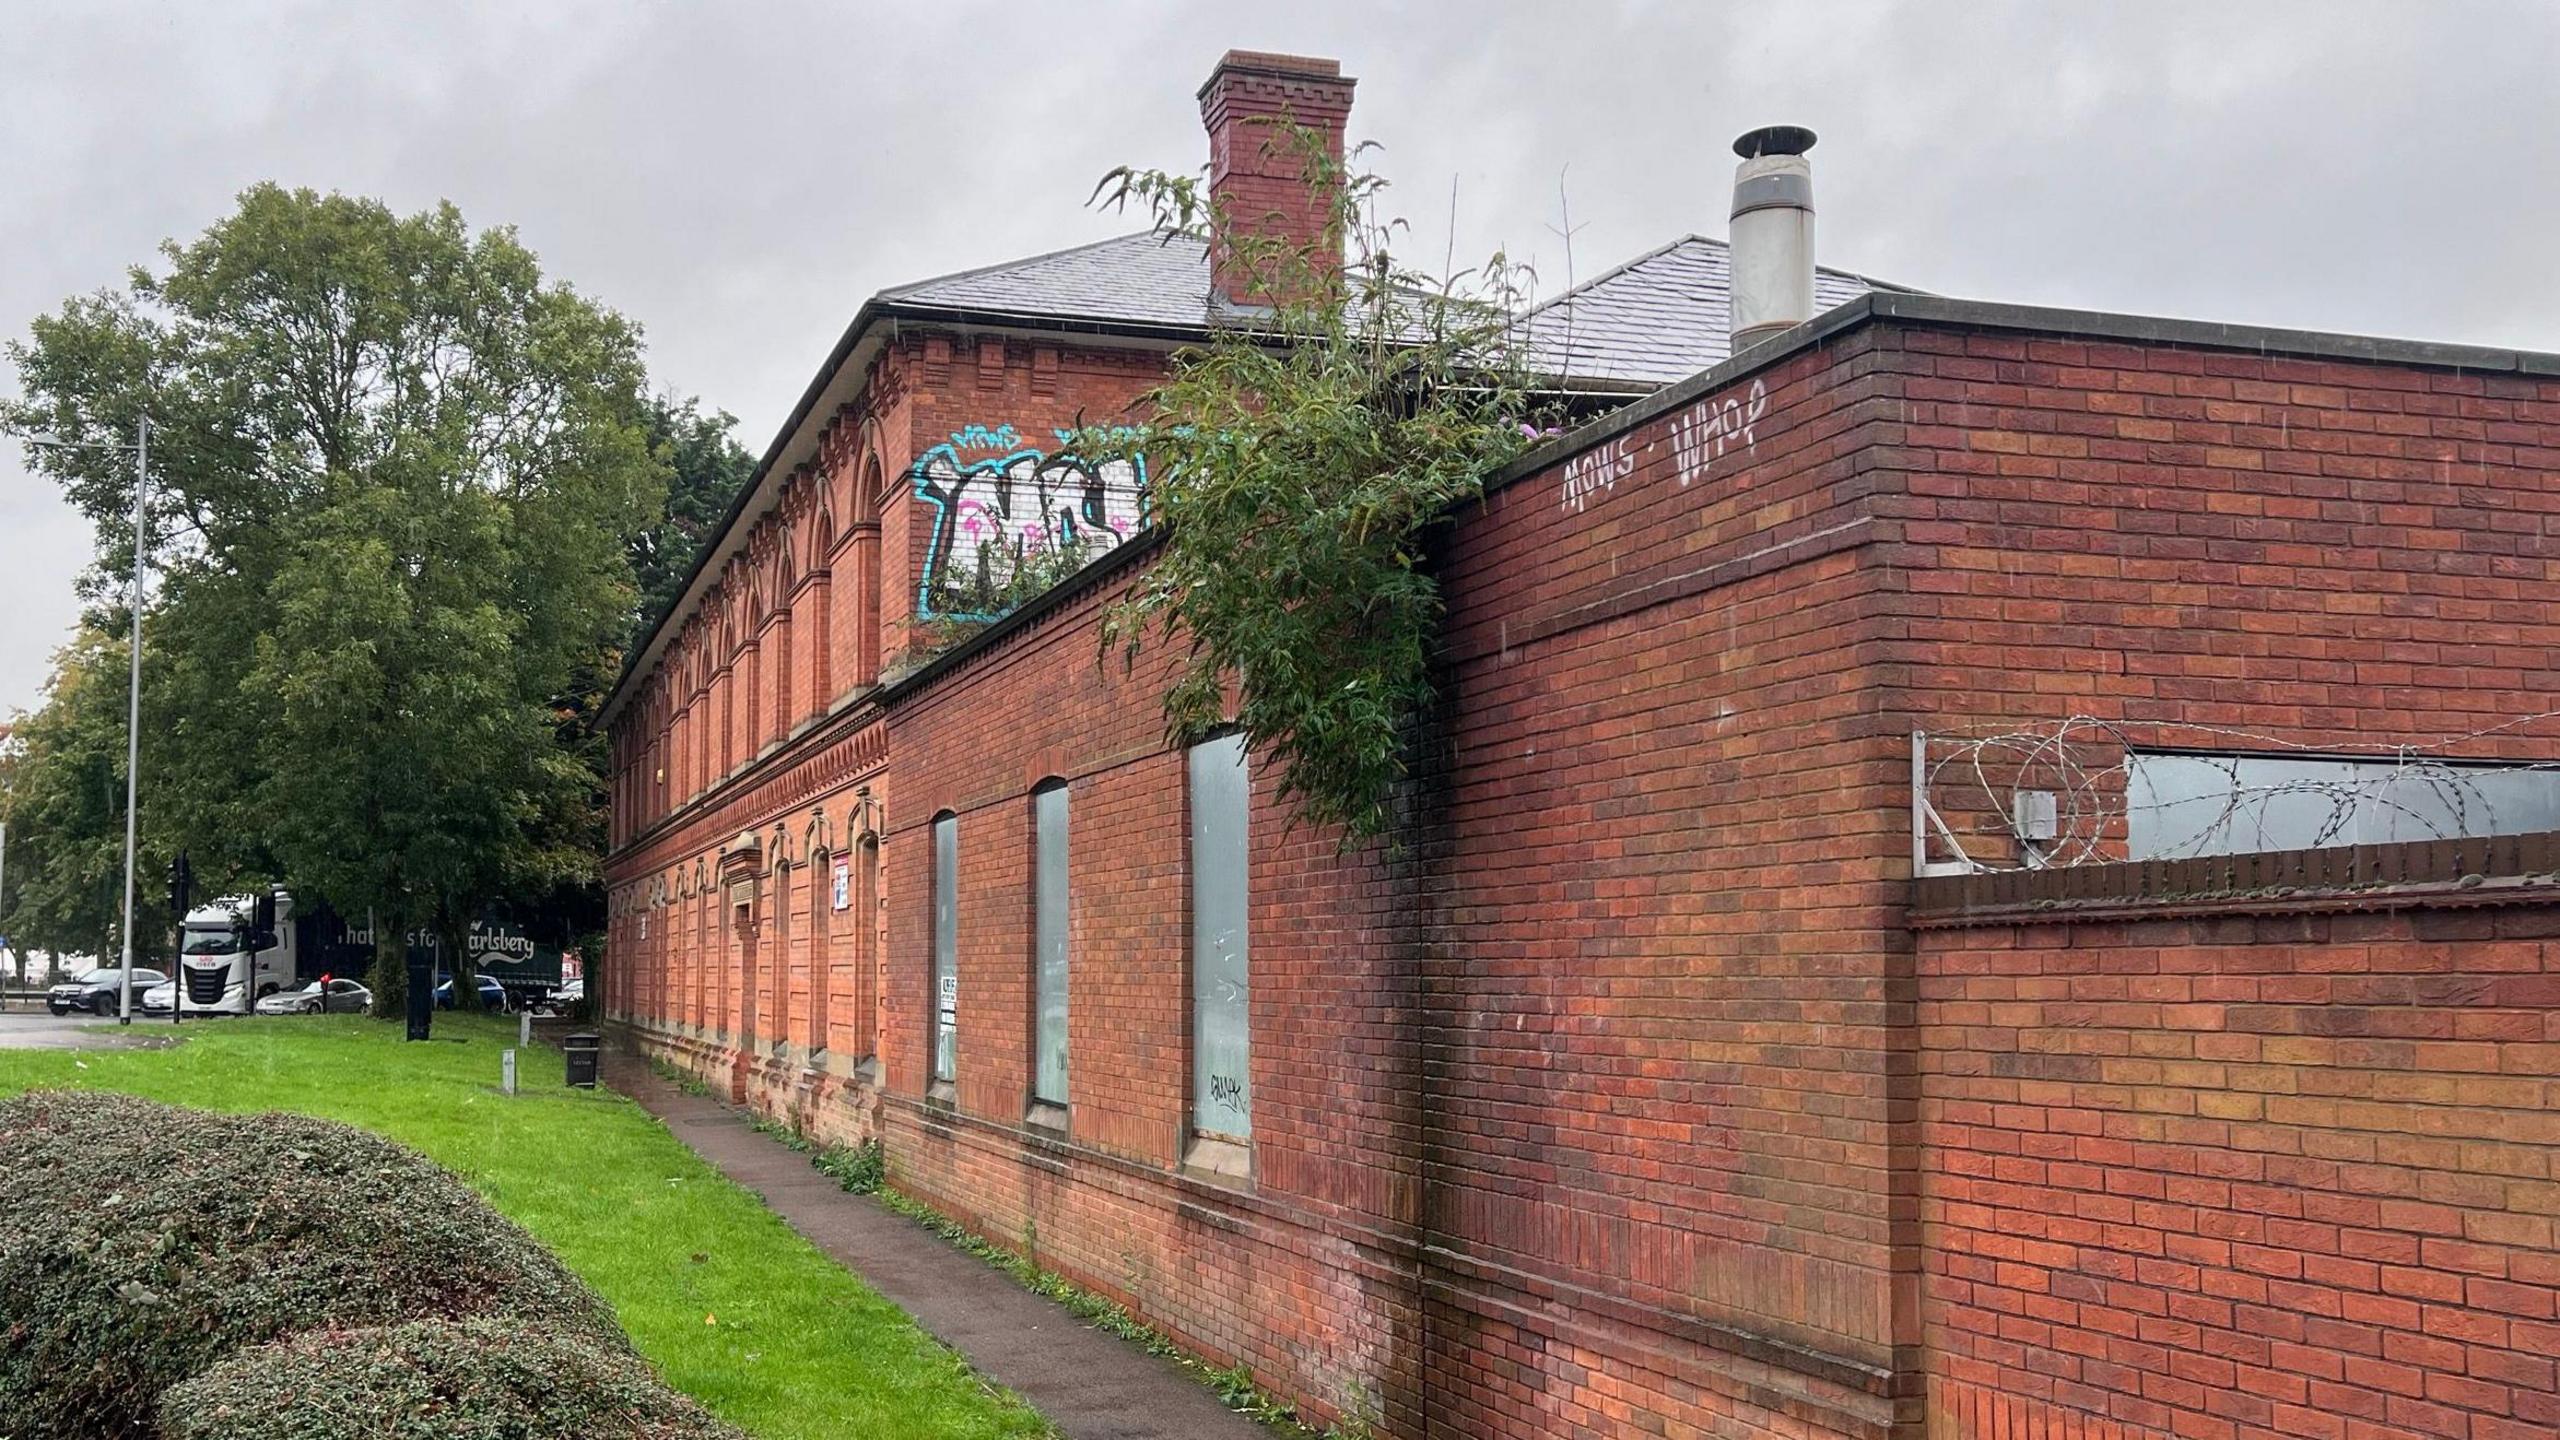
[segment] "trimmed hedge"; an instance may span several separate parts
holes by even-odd
[[[170,1440],[745,1440],[742,1434],[656,1382],[645,1364],[625,1351],[496,1321],[431,1321],[373,1330],[308,1334],[243,1353],[167,1391],[159,1407],[162,1432]]]
[[[609,1308],[541,1245],[425,1157],[356,1128],[294,1115],[223,1116],[106,1092],[41,1091],[0,1102],[0,1429],[17,1440],[121,1440],[150,1435],[154,1403],[164,1390],[248,1348],[304,1331],[361,1329],[417,1320],[503,1318],[538,1332],[584,1340],[606,1355],[629,1350]]]

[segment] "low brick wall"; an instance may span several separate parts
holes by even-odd
[[[1918,975],[1931,1434],[1944,1437],[2085,1436],[2093,1440],[2400,1440],[2544,1440],[2560,1431],[2560,1255],[2553,1238],[2560,1207],[2560,904],[2539,906],[2000,922],[1920,932]]]

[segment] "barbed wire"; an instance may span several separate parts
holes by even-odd
[[[2179,722],[2123,722],[2080,713],[2045,726],[1927,733],[1917,753],[1915,810],[1956,861],[1973,870],[2044,868],[2264,849],[2301,849],[2384,838],[2406,840],[2504,833],[2548,807],[2560,829],[2560,761],[2460,757],[2462,747],[2560,719],[2560,710],[2548,710],[2422,741],[2306,740],[2250,729]],[[2324,762],[2337,766],[2335,774],[2266,773],[2269,768]],[[2219,778],[2195,784],[2176,772],[2197,765]],[[2005,853],[1973,854],[1965,838],[1976,837]],[[2050,795],[2054,813],[2049,827],[2041,823],[2042,797]],[[2164,780],[2185,792],[2162,797]]]

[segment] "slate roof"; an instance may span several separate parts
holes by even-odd
[[[1527,311],[1521,321],[1537,370],[1567,382],[1612,388],[1615,383],[1637,382],[1649,389],[1671,384],[1725,361],[1731,354],[1728,327],[1731,275],[1727,242],[1691,234],[1675,240]],[[1851,273],[1817,267],[1814,284],[1815,312],[1822,313],[1876,289],[1904,289]]]
[[[1206,245],[1195,239],[1149,232],[1123,236],[1019,260],[930,279],[882,291],[879,299],[896,304],[958,309],[1028,317],[1077,319],[1200,330],[1208,323],[1210,289]]]
[[[1680,238],[1531,309],[1521,319],[1538,369],[1573,385],[1599,389],[1649,390],[1678,381],[1728,358],[1727,314],[1730,274],[1726,242],[1694,235]],[[1139,233],[884,290],[878,298],[893,305],[969,311],[993,317],[1013,316],[1198,331],[1210,322],[1211,304],[1206,247],[1195,239]],[[1815,283],[1816,310],[1827,310],[1874,289],[1901,289],[1846,272],[1818,268]]]

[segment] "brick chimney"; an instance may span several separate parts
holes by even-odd
[[[1281,118],[1324,135],[1331,158],[1340,162],[1355,79],[1343,76],[1336,60],[1230,49],[1197,94],[1210,143],[1210,194],[1236,225],[1302,246],[1322,243],[1327,215],[1303,181],[1302,164],[1284,143],[1275,124]],[[1251,278],[1217,233],[1211,234],[1212,298],[1239,305],[1269,305],[1272,296],[1250,294]]]

